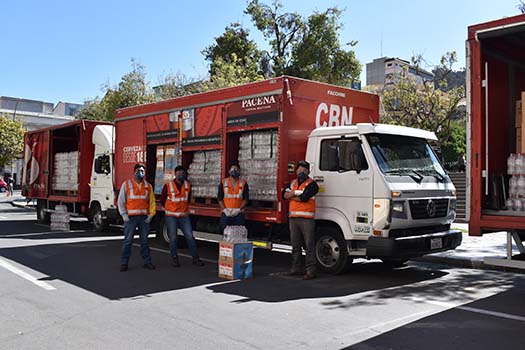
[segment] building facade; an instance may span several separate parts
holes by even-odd
[[[369,86],[375,85],[382,86],[395,83],[395,79],[401,74],[408,74],[409,77],[415,79],[418,84],[422,84],[426,81],[434,81],[434,75],[430,72],[410,64],[409,62],[398,58],[392,58],[382,57],[372,60],[374,61],[366,64],[366,85]]]

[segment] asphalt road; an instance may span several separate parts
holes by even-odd
[[[71,232],[50,232],[49,227],[36,224],[33,211],[13,207],[0,201],[0,344],[2,349],[334,349],[504,349],[523,348],[523,329],[525,325],[525,275],[459,268],[411,262],[403,268],[392,270],[375,261],[357,261],[348,273],[338,276],[321,275],[318,279],[310,281],[279,275],[289,267],[290,255],[256,249],[254,260],[254,279],[242,281],[224,281],[217,277],[217,244],[199,242],[199,251],[206,264],[203,268],[193,266],[186,250],[182,249],[182,268],[170,267],[168,249],[152,240],[152,256],[157,269],[153,271],[143,269],[138,247],[134,247],[128,273],[118,272],[122,235],[118,228],[102,234],[93,233],[86,222],[72,222]]]

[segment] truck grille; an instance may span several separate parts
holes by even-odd
[[[448,207],[448,199],[421,199],[419,200],[410,200],[409,203],[412,219],[426,219],[444,217],[447,215]]]

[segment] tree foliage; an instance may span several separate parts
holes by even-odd
[[[361,65],[355,55],[354,51],[346,51],[341,48],[338,32],[342,27],[339,20],[342,11],[336,8],[329,8],[324,12],[311,14],[308,19],[302,33],[301,40],[294,43],[291,63],[287,70],[288,74],[313,80],[322,81],[333,84],[347,86],[354,82],[358,81],[361,70]],[[348,43],[353,47],[357,42]]]
[[[257,29],[262,32],[265,38],[269,40],[271,51],[270,57],[272,62],[272,70],[275,76],[279,76],[287,73],[287,67],[289,66],[292,48],[305,26],[303,19],[297,12],[289,13],[282,13],[283,6],[278,0],[274,0],[271,6],[259,2],[259,0],[250,0],[245,11],[246,14],[250,15]]]
[[[521,0],[520,1],[520,2],[517,6],[519,10],[522,14],[525,14],[525,2]]]
[[[215,43],[205,48],[202,52],[206,60],[210,62],[210,66],[209,73],[211,77],[224,73],[216,70],[219,68],[224,68],[224,65],[232,64],[248,71],[245,75],[257,75],[259,72],[259,63],[262,57],[262,53],[257,49],[257,45],[254,41],[249,39],[249,31],[237,23],[233,23],[226,27],[224,33],[220,36],[215,38]]]
[[[381,93],[385,114],[382,118],[382,122],[419,128],[435,132],[442,145],[447,145],[447,150],[455,150],[446,153],[450,160],[456,160],[459,152],[464,150],[465,137],[459,137],[456,133],[464,133],[466,129],[458,127],[465,119],[465,112],[460,103],[465,96],[465,86],[449,87],[446,79],[456,61],[456,53],[447,53],[442,58],[441,63],[434,69],[444,73],[436,77],[435,81],[425,81],[421,84],[408,74],[406,69],[394,79],[395,84],[386,85]],[[420,56],[412,60],[416,66],[423,60]]]
[[[12,119],[6,115],[2,115],[0,118],[0,128],[2,136],[0,139],[0,166],[8,164],[20,156],[20,154],[23,150],[24,140],[24,133],[23,122]]]
[[[105,93],[102,99],[96,99],[92,101],[77,115],[77,119],[87,119],[113,121],[116,109],[133,106],[155,101],[154,94],[150,91],[146,77],[145,67],[132,59],[132,71],[124,75],[118,85],[113,87],[108,83],[104,84],[102,89]]]
[[[257,0],[250,0],[245,12],[250,15],[257,29],[261,31],[270,44],[271,51],[268,55],[271,63],[269,71],[275,76],[288,75],[325,82],[337,85],[347,86],[351,83],[359,80],[361,66],[352,50],[344,50],[339,40],[339,33],[342,28],[340,21],[342,10],[335,7],[329,8],[323,12],[315,12],[305,19],[297,13],[283,12],[283,7],[279,0],[274,0],[271,6],[261,3]],[[354,46],[357,42],[353,41],[345,45]]]

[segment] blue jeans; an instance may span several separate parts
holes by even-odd
[[[139,231],[140,239],[140,253],[144,261],[144,264],[151,263],[151,258],[149,245],[148,240],[149,224],[145,222],[147,215],[141,215],[137,216],[129,216],[129,221],[124,223],[124,240],[122,248],[121,257],[121,265],[127,265],[129,261],[131,254],[131,248],[136,228],[138,227]]]
[[[198,254],[195,240],[193,236],[191,222],[189,216],[183,217],[165,216],[165,221],[167,226],[170,243],[170,251],[172,257],[177,256],[177,229],[180,228],[183,233],[189,248],[191,254],[194,260],[199,258]]]

